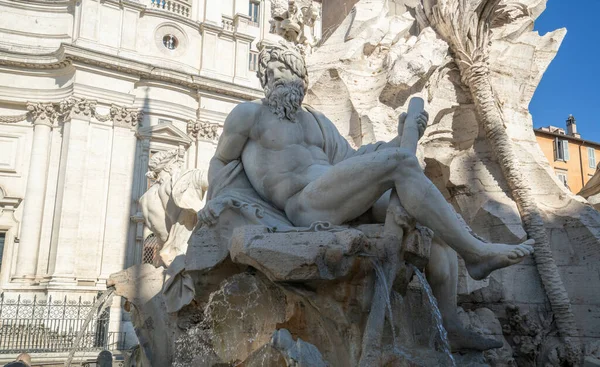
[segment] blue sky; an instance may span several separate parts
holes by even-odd
[[[600,93],[598,89],[600,81],[600,0],[548,0],[546,9],[535,23],[535,29],[542,35],[548,32],[563,27],[567,28],[567,33],[557,54],[544,75],[539,86],[534,95],[530,105],[530,111],[533,117],[534,128],[551,125],[565,128],[565,121],[569,114],[573,114],[576,119],[578,131],[583,139],[600,142],[600,116],[597,112],[597,108],[600,104]]]

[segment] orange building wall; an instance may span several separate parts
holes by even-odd
[[[589,162],[588,158],[587,147],[593,147],[595,151],[596,165],[600,162],[600,146],[596,146],[580,140],[572,139],[564,139],[569,141],[569,160],[566,162],[554,160],[554,142],[555,136],[536,132],[536,138],[539,145],[550,164],[554,168],[555,173],[560,170],[566,171],[568,186],[573,193],[578,193],[594,174],[597,169],[589,167]]]

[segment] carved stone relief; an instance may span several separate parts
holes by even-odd
[[[112,120],[115,126],[120,126],[132,128],[136,128],[141,122],[143,115],[143,111],[133,108],[115,105],[111,105],[109,113],[105,115],[98,113],[97,108],[97,101],[79,97],[70,97],[57,103],[47,102],[27,102],[27,112],[19,115],[7,116],[0,116],[0,123],[17,123],[30,118],[33,123],[44,123],[54,125],[60,119],[64,120],[75,117],[82,118],[89,118],[93,117],[102,122]]]
[[[219,136],[218,130],[220,125],[212,123],[206,121],[202,121],[188,120],[187,131],[189,136],[196,140],[199,139],[204,139],[214,141],[218,140]]]

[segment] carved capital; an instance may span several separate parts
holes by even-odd
[[[51,103],[32,102],[28,102],[27,107],[28,112],[34,124],[41,124],[53,126],[60,114],[55,104]]]
[[[95,115],[96,101],[88,100],[84,98],[76,97],[71,97],[64,100],[59,103],[59,112],[61,116],[66,117],[85,117],[89,118]]]
[[[138,109],[122,107],[123,106],[112,105],[109,113],[111,118],[116,126],[120,126],[133,128],[140,124],[142,120],[143,116],[143,111]]]
[[[187,128],[187,132],[189,136],[196,140],[199,139],[204,139],[214,141],[218,140],[219,136],[218,132],[219,126],[218,124],[210,123],[206,121],[202,121],[188,120]]]

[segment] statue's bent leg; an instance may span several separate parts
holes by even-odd
[[[447,331],[451,346],[454,351],[469,349],[480,350],[485,350],[502,347],[503,342],[476,333],[465,328],[459,317],[457,310],[458,257],[455,251],[436,236],[432,242],[429,261],[425,271],[433,293],[437,301],[442,317],[444,326]],[[389,190],[378,199],[373,208],[373,219],[379,222],[385,221],[385,214],[390,199]]]
[[[368,210],[384,192],[394,187],[395,176],[412,166],[419,167],[415,156],[406,150],[398,149],[384,149],[371,153],[349,158],[335,165],[314,181],[309,184],[286,203],[285,210],[287,216],[296,226],[307,226],[316,221],[327,221],[333,224],[340,224],[356,218]]]
[[[367,211],[380,197],[383,193],[395,186],[400,200],[406,211],[418,221],[432,230],[463,257],[471,276],[476,279],[483,279],[493,270],[520,262],[526,256],[533,253],[532,242],[517,245],[491,244],[485,243],[471,235],[458,219],[453,210],[439,191],[424,174],[415,156],[407,150],[390,148],[363,155],[349,158],[335,165],[293,197],[286,204],[285,211],[289,219],[297,226],[307,226],[316,221],[328,221],[334,224],[340,224],[353,219]]]
[[[466,329],[459,318],[457,310],[458,261],[456,252],[442,241],[439,237],[434,237],[432,244],[429,262],[426,268],[426,275],[438,304],[442,317],[444,326],[448,333],[449,340],[453,351],[471,349],[483,351],[489,349],[502,347],[503,342],[478,334],[471,330]]]

